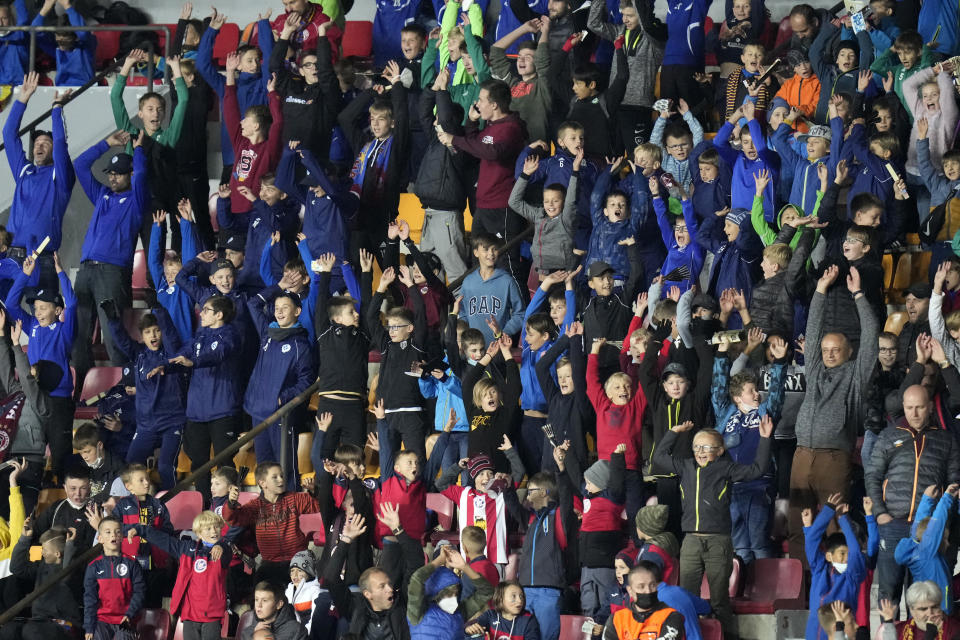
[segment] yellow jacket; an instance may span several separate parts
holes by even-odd
[[[10,518],[9,523],[0,518],[0,579],[10,575],[10,562],[14,546],[20,538],[25,520],[24,504],[19,487],[10,487]]]

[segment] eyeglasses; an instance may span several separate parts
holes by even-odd
[[[540,487],[529,487],[527,491],[528,495],[532,493],[540,491],[541,492],[545,492],[545,489]]]
[[[710,453],[714,451],[719,449],[721,447],[714,445],[710,445],[694,444],[692,448],[694,452],[699,452]]]
[[[388,325],[387,327],[388,331],[398,331],[404,328],[412,326],[413,325],[407,324],[403,324],[401,325]]]
[[[679,143],[667,145],[667,150],[679,150],[691,147],[690,146],[690,143],[683,142],[685,143]]]
[[[214,309],[210,307],[206,306],[202,307],[201,312],[202,313],[206,312],[207,313],[213,313]]]
[[[302,68],[315,68],[318,66],[316,62],[304,62],[300,64],[301,69]]]

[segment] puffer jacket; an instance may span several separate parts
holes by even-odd
[[[894,426],[888,427],[879,435],[870,460],[867,464],[865,478],[867,494],[874,501],[874,515],[887,514],[894,518],[913,521],[924,489],[932,484],[943,487],[960,480],[960,454],[953,435],[947,431],[934,427],[928,427],[919,432],[910,427],[904,419]]]
[[[798,234],[793,233],[793,227],[785,226],[777,238],[798,236],[800,240],[796,246],[787,268],[760,282],[753,289],[749,307],[752,325],[760,327],[767,334],[778,333],[788,340],[794,336],[794,300],[802,297],[806,261],[809,257],[815,235],[814,231],[805,228]]]
[[[421,92],[419,104],[419,116],[421,125],[429,140],[425,150],[413,190],[425,208],[443,211],[462,211],[466,201],[465,181],[469,166],[475,163],[469,155],[441,144],[433,132],[434,106],[436,106],[438,120],[445,130],[463,136],[462,118],[455,117],[448,92],[435,92],[428,87]]]

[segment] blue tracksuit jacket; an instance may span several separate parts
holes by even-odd
[[[124,356],[133,363],[136,392],[137,425],[139,430],[159,431],[183,426],[186,420],[187,380],[186,372],[182,366],[169,364],[169,359],[177,355],[181,346],[181,341],[165,310],[161,307],[151,311],[156,315],[162,334],[161,346],[154,352],[145,345],[134,341],[119,320],[111,320],[108,325],[115,344]],[[151,370],[163,366],[167,373],[147,378]]]
[[[24,289],[29,278],[21,272],[14,282],[8,294],[5,305],[11,321],[20,320],[23,324],[23,331],[29,336],[28,357],[30,363],[34,364],[40,360],[49,360],[59,365],[63,371],[63,376],[56,389],[51,392],[51,396],[64,397],[72,397],[74,387],[69,365],[69,361],[76,331],[76,313],[77,301],[68,277],[64,271],[58,274],[61,292],[64,302],[63,320],[54,322],[44,327],[40,326],[33,315],[22,310],[20,305]]]
[[[190,341],[193,333],[194,302],[177,282],[168,283],[165,278],[163,267],[164,253],[160,247],[160,226],[155,223],[151,228],[147,264],[153,281],[156,285],[157,302],[167,310],[182,342]],[[197,239],[192,225],[188,220],[181,218],[180,223],[182,241],[181,254],[181,262],[184,264],[194,259],[197,254]]]
[[[81,86],[93,78],[95,74],[95,53],[97,46],[97,39],[93,32],[85,31],[74,32],[77,38],[74,48],[69,51],[61,50],[57,45],[53,33],[47,32],[37,33],[36,43],[42,50],[55,59],[56,63],[55,86]],[[70,7],[65,12],[68,17],[70,25],[76,27],[85,26],[85,20],[74,7]],[[43,26],[45,18],[38,13],[32,22],[33,26]]]
[[[626,247],[618,244],[619,241],[629,237],[637,237],[637,242],[642,242],[646,235],[640,236],[638,232],[648,217],[648,210],[644,207],[644,214],[638,215],[632,203],[630,217],[618,222],[612,222],[604,216],[604,204],[609,191],[612,177],[610,171],[602,171],[598,177],[590,198],[590,208],[593,224],[587,255],[584,264],[587,268],[595,261],[606,261],[614,270],[615,279],[626,280],[631,270]]]
[[[3,140],[8,163],[16,182],[7,228],[14,236],[15,246],[25,247],[28,252],[32,252],[46,236],[51,238],[46,250],[52,251],[60,249],[62,238],[62,222],[77,178],[68,151],[61,107],[55,107],[51,115],[53,140],[52,165],[38,166],[28,161],[18,134],[26,106],[17,99],[11,103],[9,114],[3,128]],[[0,53],[5,48],[0,45]]]
[[[299,322],[288,328],[282,328],[275,322],[271,322],[264,312],[264,307],[269,301],[262,292],[248,301],[248,310],[260,337],[260,351],[244,397],[243,409],[253,418],[255,424],[265,419],[279,407],[306,389],[315,380],[315,372],[312,348],[305,329]]]
[[[29,62],[29,34],[24,31],[15,31],[0,36],[0,84],[19,86],[21,83]],[[16,15],[16,26],[26,26],[29,22],[29,15],[24,0],[14,0],[13,5]]]
[[[793,144],[791,126],[782,123],[772,136],[774,148],[781,160],[782,180],[788,172],[792,177],[792,185],[789,196],[789,203],[800,207],[804,214],[812,213],[816,203],[820,182],[817,170],[819,164],[826,163],[828,174],[828,183],[834,180],[836,164],[840,158],[843,139],[843,124],[841,118],[834,118],[830,120],[831,133],[830,150],[829,154],[812,162],[807,159],[805,152],[806,145]]]
[[[241,407],[243,387],[243,368],[239,365],[243,354],[241,337],[231,323],[218,328],[199,327],[193,338],[185,344],[178,355],[182,355],[194,362],[187,397],[186,418],[195,422],[205,422],[238,414]]]
[[[665,276],[681,266],[687,266],[690,271],[690,277],[686,280],[678,282],[668,281],[667,286],[661,287],[662,296],[666,297],[668,288],[672,286],[678,286],[683,293],[697,281],[704,262],[704,248],[696,241],[699,231],[691,200],[681,200],[681,207],[684,219],[691,240],[685,247],[680,247],[677,243],[672,223],[667,216],[666,204],[662,198],[658,197],[652,201],[663,242],[668,248],[667,257],[660,270],[661,274]]]
[[[748,209],[740,224],[740,232],[735,241],[729,242],[723,228],[723,219],[716,216],[705,217],[695,240],[706,250],[713,252],[715,257],[711,271],[708,292],[717,297],[727,288],[734,288],[743,291],[749,304],[755,274],[759,269],[760,261],[762,257],[763,245],[753,228]]]
[[[704,43],[705,39],[704,22],[713,0],[668,0],[665,20],[668,32],[662,65],[688,65],[702,69],[704,61]]]
[[[254,201],[250,212],[235,214],[231,212],[229,199],[217,198],[217,220],[221,230],[227,230],[232,234],[245,234],[244,262],[237,274],[237,285],[252,294],[261,289],[267,284],[261,280],[260,267],[262,254],[269,248],[272,234],[276,231],[281,232],[281,240],[272,256],[271,270],[280,278],[283,266],[289,258],[289,237],[295,234],[299,221],[299,203],[289,198],[281,200],[272,207],[259,198]]]
[[[953,607],[952,572],[940,551],[944,531],[952,511],[956,508],[956,498],[945,492],[934,509],[934,499],[924,494],[921,499],[911,529],[911,536],[900,540],[895,550],[895,561],[908,568],[914,581],[932,580],[941,587],[943,594],[941,606],[944,612],[950,615]],[[928,516],[930,518],[921,540],[917,540],[917,525]]]

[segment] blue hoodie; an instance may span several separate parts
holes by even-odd
[[[243,388],[243,368],[239,366],[242,355],[242,340],[235,327],[231,323],[218,328],[200,327],[193,338],[184,345],[179,354],[191,360],[193,364],[187,399],[186,415],[189,420],[196,422],[206,422],[240,413]]]
[[[26,105],[18,100],[14,100],[3,128],[3,140],[8,163],[16,182],[7,228],[13,235],[17,246],[25,247],[28,252],[32,252],[46,236],[51,238],[46,250],[53,251],[60,249],[62,237],[62,223],[76,180],[74,168],[69,155],[61,107],[54,107],[51,116],[53,140],[52,165],[38,166],[29,161],[24,151],[19,132]],[[0,53],[5,48],[0,44]]]
[[[799,143],[794,144],[791,127],[784,123],[774,132],[772,137],[774,148],[780,157],[783,174],[782,179],[788,172],[793,176],[789,196],[789,203],[797,206],[807,215],[814,211],[820,186],[818,166],[825,162],[828,172],[828,183],[835,179],[836,164],[841,156],[841,147],[843,140],[843,123],[841,118],[834,118],[830,120],[831,136],[829,154],[814,161],[808,160],[805,151],[806,145]]]
[[[519,286],[510,273],[496,268],[490,278],[483,280],[478,269],[465,276],[461,289],[461,294],[464,298],[461,304],[459,316],[468,322],[471,328],[480,330],[487,344],[493,340],[493,335],[486,322],[490,314],[494,316],[503,333],[513,335],[521,331],[525,307]]]
[[[454,410],[457,417],[457,422],[453,428],[453,432],[466,432],[470,431],[467,414],[462,395],[461,381],[453,373],[449,367],[445,372],[445,376],[441,381],[432,376],[419,379],[420,391],[424,398],[437,397],[435,415],[435,430],[442,432],[448,418],[450,410]]]
[[[63,374],[60,382],[50,395],[57,397],[69,397],[73,395],[74,385],[70,369],[69,362],[75,336],[77,319],[77,300],[66,273],[60,272],[58,276],[62,296],[64,302],[63,321],[55,321],[45,327],[41,327],[34,316],[22,310],[20,305],[24,288],[28,282],[28,276],[21,272],[12,285],[5,301],[5,306],[11,322],[21,320],[23,332],[29,336],[28,359],[31,365],[41,360],[47,360],[55,363],[61,367]]]
[[[509,2],[503,2],[500,9],[498,18],[494,30],[493,40],[496,41],[501,39],[510,33],[521,25],[520,21],[516,16],[512,9]],[[544,15],[548,13],[548,8],[549,0],[525,0],[528,7],[533,14]],[[528,34],[524,34],[505,50],[507,54],[517,54],[519,44],[532,39],[532,35]]]
[[[153,282],[156,283],[157,302],[166,309],[183,342],[189,342],[193,333],[194,311],[194,302],[186,292],[176,282],[168,283],[165,278],[163,267],[164,256],[160,248],[160,238],[161,234],[159,224],[155,223],[151,226],[147,263]],[[180,225],[182,241],[181,254],[181,265],[192,260],[197,256],[197,241],[192,224],[184,218],[180,218]]]
[[[770,366],[770,378],[766,397],[757,408],[744,413],[740,411],[730,396],[729,388],[731,361],[726,355],[718,354],[713,363],[711,391],[711,401],[716,418],[715,429],[723,435],[725,449],[736,463],[748,465],[754,462],[760,439],[759,428],[762,416],[769,415],[775,423],[779,420],[785,399],[785,389],[786,365],[778,364]],[[772,482],[772,471],[755,480],[735,483],[742,487],[766,486]]]
[[[941,587],[943,593],[942,608],[947,615],[951,615],[953,606],[952,583],[952,573],[940,551],[940,547],[946,525],[956,505],[956,498],[948,493],[944,493],[934,510],[934,499],[924,493],[921,499],[911,529],[911,537],[901,539],[896,548],[894,557],[897,563],[909,569],[914,582],[931,580]],[[917,526],[926,517],[931,517],[921,539],[917,539]]]
[[[416,624],[410,623],[410,640],[435,640],[444,639],[455,640],[464,638],[464,622],[462,614],[459,610],[452,614],[446,613],[433,601],[442,589],[460,584],[460,578],[451,570],[445,567],[439,567],[431,573],[424,583],[423,602],[427,606],[423,618]]]
[[[261,71],[257,73],[240,72],[236,80],[239,109],[242,115],[249,107],[268,104],[266,85],[271,78],[269,63],[274,45],[272,38],[261,38],[258,43],[261,51]],[[201,76],[217,94],[222,104],[226,82],[225,77],[220,74],[213,61],[214,42],[220,30],[208,27],[202,35],[195,60],[197,69]],[[235,162],[231,135],[227,131],[221,108],[221,149],[224,165],[231,165]],[[263,18],[256,23],[259,33],[272,33],[269,21]]]
[[[93,32],[86,31],[75,32],[77,38],[74,48],[69,51],[62,50],[58,47],[53,33],[47,32],[37,33],[36,44],[46,53],[56,59],[56,74],[54,84],[58,86],[82,86],[93,78],[95,74],[95,53],[97,46],[97,39]],[[71,26],[80,27],[85,26],[85,21],[78,11],[72,6],[65,11]],[[38,13],[32,22],[32,26],[44,26],[45,17]]]
[[[705,218],[701,226],[696,240],[704,249],[712,252],[715,256],[710,276],[708,292],[719,299],[720,292],[732,288],[743,291],[748,303],[754,280],[754,273],[758,270],[763,249],[762,243],[753,228],[749,210],[733,208],[724,219],[714,215]],[[725,220],[732,220],[738,224],[740,231],[738,237],[732,242],[728,241],[724,228]]]
[[[181,346],[181,341],[165,309],[159,307],[151,311],[156,315],[161,332],[161,345],[155,352],[143,344],[135,342],[118,319],[109,321],[110,332],[116,346],[125,358],[133,362],[133,374],[137,391],[136,398],[137,428],[141,430],[157,431],[182,427],[186,422],[187,380],[187,371],[183,366],[170,364],[169,360],[177,355]],[[163,367],[167,373],[147,378],[148,374],[157,367]]]
[[[590,209],[593,220],[593,228],[584,265],[588,266],[594,262],[601,261],[608,263],[614,270],[614,277],[618,280],[627,280],[631,270],[626,246],[619,245],[619,241],[635,236],[638,242],[643,242],[646,234],[639,238],[638,232],[647,220],[649,215],[649,207],[642,204],[643,199],[638,190],[637,206],[629,199],[629,218],[616,222],[610,221],[604,214],[604,207],[611,183],[612,175],[610,171],[602,171],[598,177],[590,198]],[[634,173],[634,183],[643,177],[637,178]]]
[[[736,150],[729,144],[734,125],[728,121],[724,123],[714,139],[714,144],[724,161],[733,168],[731,188],[731,204],[733,208],[751,209],[756,190],[756,185],[753,176],[764,169],[771,173],[771,179],[764,191],[764,218],[769,222],[775,222],[775,187],[779,179],[779,160],[775,152],[767,148],[763,132],[758,119],[748,120],[747,125],[757,152],[757,159],[751,160],[741,151]]]
[[[666,205],[661,197],[653,199],[653,205],[664,244],[669,247],[666,259],[659,273],[665,276],[678,267],[685,266],[690,270],[690,278],[679,282],[669,281],[666,286],[661,287],[661,296],[666,297],[669,286],[678,286],[683,293],[688,290],[692,284],[698,281],[704,260],[704,250],[696,241],[698,234],[698,227],[691,200],[681,200],[681,207],[684,220],[691,241],[685,246],[681,248],[676,241],[672,221],[667,219],[667,212]]]
[[[894,198],[894,182],[885,166],[889,162],[901,178],[906,178],[904,164],[900,158],[893,156],[888,160],[884,160],[870,151],[864,126],[859,123],[852,126],[849,137],[844,141],[840,157],[846,159],[849,166],[855,158],[859,163],[859,169],[849,190],[847,202],[848,212],[853,212],[851,205],[854,197],[860,193],[867,192],[874,194],[883,202],[890,203]],[[886,225],[889,206],[884,206],[881,224]]]
[[[926,0],[920,7],[917,29],[924,38],[924,42],[931,42],[935,35],[939,44],[937,52],[949,57],[957,54],[960,49],[960,28],[958,12],[958,5],[950,0]]]
[[[18,86],[22,83],[23,77],[29,63],[29,33],[24,31],[13,31],[0,36],[0,85],[4,84]],[[24,0],[14,0],[12,7],[16,14],[16,26],[26,26],[29,22],[29,15]]]
[[[822,509],[810,527],[805,527],[803,531],[805,550],[812,577],[812,583],[810,591],[809,612],[805,635],[806,640],[829,640],[830,636],[823,631],[819,623],[817,612],[821,606],[839,600],[852,609],[856,609],[860,584],[866,575],[865,561],[860,549],[859,543],[846,514],[839,516],[838,522],[846,540],[848,551],[847,569],[841,574],[827,561],[820,547],[822,539],[835,513],[829,505],[823,505]]]
[[[243,408],[253,419],[255,424],[262,421],[284,404],[305,390],[313,381],[316,375],[311,345],[305,328],[298,322],[290,327],[282,328],[275,322],[271,322],[264,313],[264,307],[269,301],[263,291],[249,300],[247,304],[252,319],[260,337],[260,351],[244,397]]]

